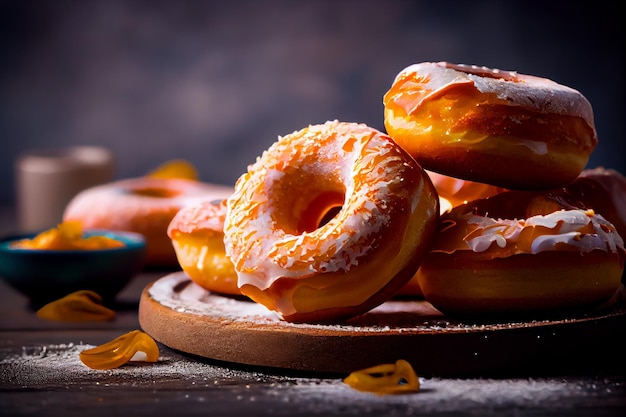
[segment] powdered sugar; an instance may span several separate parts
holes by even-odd
[[[159,383],[160,387],[166,382],[186,381],[214,386],[222,384],[230,384],[234,380],[249,383],[265,382],[266,378],[262,374],[251,371],[241,371],[213,366],[199,360],[190,360],[169,349],[161,347],[161,355],[157,363],[132,361],[116,369],[108,370],[93,370],[80,361],[79,355],[82,350],[93,348],[93,345],[80,343],[66,343],[68,344],[22,346],[21,351],[5,355],[0,362],[3,384],[9,384],[23,387],[62,384],[72,385],[80,383],[91,382],[97,385],[121,385],[130,383],[134,385]],[[290,378],[279,378],[284,381]]]
[[[516,73],[516,72],[485,68],[474,68],[441,62],[425,62],[417,64],[413,64],[405,68],[395,77],[394,84],[412,74],[424,80],[424,90],[429,93],[418,96],[419,100],[415,102],[408,101],[411,109],[416,108],[424,101],[436,96],[447,90],[457,86],[471,85],[482,93],[495,94],[499,98],[515,105],[542,112],[581,116],[589,126],[594,127],[593,111],[589,102],[579,91],[545,78]]]
[[[109,371],[91,370],[80,363],[78,356],[80,351],[90,345],[68,343],[55,345],[24,346],[21,353],[5,356],[0,362],[0,383],[15,400],[1,404],[4,412],[19,410],[19,399],[47,389],[51,393],[45,405],[29,404],[30,411],[42,406],[50,416],[51,407],[64,407],[67,415],[79,415],[89,403],[82,405],[73,398],[91,398],[89,393],[96,392],[105,405],[109,402],[123,405],[128,415],[159,415],[156,408],[184,407],[185,412],[198,416],[203,408],[207,415],[257,415],[260,410],[265,415],[411,415],[433,412],[460,412],[477,415],[493,414],[507,410],[539,410],[549,408],[554,411],[575,413],[577,409],[589,411],[595,406],[614,407],[616,411],[623,406],[625,387],[618,377],[599,377],[570,380],[566,378],[466,379],[420,378],[421,391],[414,394],[391,396],[379,396],[354,390],[342,382],[341,378],[279,375],[257,371],[231,369],[188,358],[165,348],[158,363],[128,365]],[[100,405],[91,411],[116,414],[114,409]]]
[[[165,276],[154,282],[148,291],[154,301],[172,310],[201,318],[205,318],[225,324],[237,323],[258,328],[264,327],[303,332],[320,331],[328,333],[352,335],[379,334],[395,335],[406,334],[461,333],[519,329],[531,327],[539,328],[556,323],[555,318],[536,319],[529,321],[520,321],[512,319],[498,319],[488,322],[462,321],[445,316],[430,304],[421,300],[391,300],[367,313],[343,322],[318,324],[312,323],[292,323],[282,320],[279,316],[262,305],[248,300],[214,294],[200,287],[191,281],[184,272],[176,272]],[[583,317],[576,318],[561,318],[556,321],[563,323],[572,322]],[[597,312],[589,312],[589,317],[603,312],[600,308]]]

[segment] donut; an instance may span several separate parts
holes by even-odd
[[[423,261],[418,272],[418,281],[425,299],[446,315],[476,316],[487,315],[535,315],[596,307],[608,301],[619,290],[626,254],[623,241],[611,223],[592,210],[573,207],[561,193],[541,192],[506,191],[494,196],[458,206],[441,216],[439,232],[430,252]]]
[[[226,199],[219,199],[194,203],[184,207],[176,214],[170,223],[167,232],[171,240],[182,270],[188,275],[191,280],[203,288],[212,292],[230,295],[241,295],[237,285],[237,276],[232,263],[225,253],[224,242],[224,225],[226,214]]]
[[[505,189],[491,185],[464,180],[440,174],[426,170],[438,194],[440,202],[440,213],[442,214],[459,205],[478,199],[489,197],[505,190]],[[413,278],[405,285],[400,290],[397,295],[401,296],[422,298],[423,294],[418,281],[418,271]]]
[[[90,188],[82,191],[72,198],[64,210],[63,221],[80,221],[85,229],[106,229],[141,233],[146,239],[146,251],[145,264],[149,266],[178,267],[178,261],[170,239],[167,234],[169,223],[180,209],[198,199],[227,198],[232,192],[232,187],[178,178],[162,178],[141,177],[120,180]]]
[[[626,237],[626,177],[614,169],[609,169],[602,167],[598,167],[593,169],[585,169],[574,182],[565,187],[566,190],[573,199],[579,201],[586,207],[591,209],[601,214],[616,227],[618,233],[624,240]]]
[[[404,286],[400,288],[396,295],[399,298],[413,298],[420,299],[424,298],[423,292],[419,284],[418,276],[419,274],[419,268],[414,275]]]
[[[446,62],[424,62],[409,66],[398,73],[383,99],[384,109],[384,122],[387,133],[416,159],[423,168],[450,176],[509,189],[534,190],[561,187],[576,179],[587,163],[598,142],[591,105],[580,92],[547,79],[484,67],[451,64]]]
[[[440,198],[440,207],[442,213],[458,205],[463,204],[478,199],[489,197],[505,190],[505,189],[488,184],[465,180],[437,173],[432,171],[426,170],[435,187]]]
[[[235,266],[240,292],[272,311],[286,322],[318,322],[339,321],[365,312],[389,299],[412,277],[429,248],[437,228],[439,209],[436,191],[428,176],[415,160],[386,135],[366,125],[335,120],[305,128],[277,139],[237,181],[233,195],[228,198],[224,234],[225,251]]]

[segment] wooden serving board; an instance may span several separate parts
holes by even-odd
[[[383,363],[392,363],[399,359],[409,360],[420,376],[506,375],[533,375],[557,372],[571,374],[590,371],[623,369],[623,338],[619,336],[626,328],[626,308],[622,302],[608,310],[579,314],[575,316],[525,321],[469,322],[447,318],[424,300],[391,300],[363,315],[338,324],[297,324],[285,322],[261,305],[242,298],[228,297],[208,292],[195,284],[182,272],[175,272],[159,279],[146,287],[140,297],[139,320],[141,327],[157,341],[173,349],[205,358],[232,363],[318,373],[332,373],[343,374]]]

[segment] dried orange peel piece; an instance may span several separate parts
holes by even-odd
[[[174,178],[194,180],[198,180],[199,176],[195,166],[191,163],[182,159],[174,159],[164,163],[148,173],[146,177],[166,179]]]
[[[342,381],[356,390],[382,395],[391,394],[415,393],[419,391],[420,387],[420,383],[417,375],[410,364],[404,360],[399,360],[394,364],[384,364],[353,372]]]
[[[49,303],[40,308],[36,313],[38,317],[45,320],[67,322],[109,321],[116,317],[116,312],[102,305],[102,297],[94,291],[88,290],[81,290],[72,293],[64,297]]]
[[[83,230],[81,222],[77,221],[67,221],[57,225],[57,227],[49,229],[38,234],[31,239],[22,239],[11,244],[11,248],[24,249],[49,250],[90,250],[107,249],[121,247],[125,245],[123,242],[106,236],[98,235],[83,237]]]
[[[133,330],[99,346],[81,351],[79,356],[82,363],[90,368],[100,370],[115,369],[131,361],[153,362],[157,362],[159,357],[159,349],[157,343],[147,334],[139,330]]]

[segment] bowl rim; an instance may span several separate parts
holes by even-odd
[[[97,236],[105,236],[123,242],[124,246],[112,248],[92,249],[73,249],[69,250],[63,249],[44,249],[14,248],[10,247],[11,243],[23,239],[31,239],[42,232],[36,232],[18,233],[0,237],[0,253],[13,253],[18,254],[23,253],[34,254],[64,254],[73,255],[91,253],[106,253],[125,252],[145,249],[146,245],[146,238],[140,233],[107,229],[86,229],[82,232],[84,237]]]

